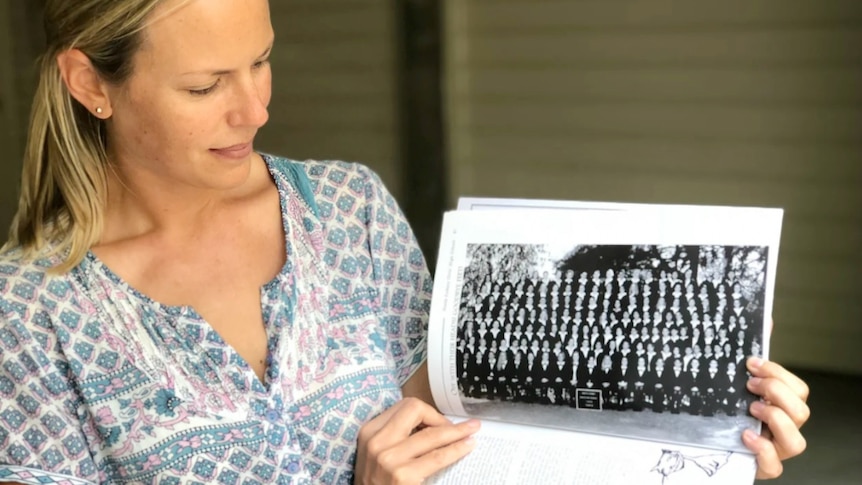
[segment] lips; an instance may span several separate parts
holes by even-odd
[[[210,149],[211,152],[222,157],[232,159],[242,159],[248,156],[252,151],[252,142],[244,143],[222,148]]]

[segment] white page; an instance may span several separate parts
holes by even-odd
[[[630,211],[635,210],[672,210],[677,208],[697,210],[701,212],[729,210],[733,211],[746,210],[751,208],[732,206],[677,204],[657,204],[618,202],[568,200],[513,198],[468,197],[460,197],[457,205],[456,210],[484,210],[517,209],[566,210]]]
[[[468,244],[539,244],[558,252],[576,245],[698,245],[763,246],[769,248],[761,328],[766,329],[765,321],[771,313],[772,299],[782,212],[777,209],[677,206],[624,205],[626,210],[607,210],[612,204],[599,204],[599,210],[559,211],[543,211],[516,209],[483,214],[461,211],[446,214],[432,305],[429,338],[429,369],[435,401],[444,412],[459,415],[467,414],[459,392],[455,366],[455,350],[461,278]],[[763,357],[768,356],[768,334],[762,334]],[[626,434],[625,430],[609,430],[604,427],[600,431],[610,434]],[[736,436],[727,438],[740,447]],[[646,439],[658,439],[654,436],[640,436]],[[716,444],[703,444],[719,448]]]
[[[482,483],[501,485],[518,485],[526,483],[613,485],[736,485],[753,482],[756,469],[754,456],[688,447],[670,446],[658,443],[523,426],[487,421],[476,435],[477,445],[473,452],[460,461],[427,481],[431,485]]]
[[[561,210],[619,210],[654,209],[657,205],[630,203],[583,201],[535,199],[460,197],[457,206],[457,210],[480,210],[513,209],[520,208],[524,209]]]

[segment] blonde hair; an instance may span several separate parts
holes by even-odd
[[[154,9],[166,0],[48,0],[45,9],[44,24],[48,46],[39,61],[39,81],[32,105],[27,143],[25,150],[19,204],[11,228],[6,248],[20,248],[25,258],[62,255],[63,261],[52,269],[57,272],[65,272],[77,265],[100,237],[103,225],[103,214],[106,198],[109,163],[106,153],[106,139],[103,121],[93,115],[72,97],[63,80],[57,62],[58,54],[71,49],[79,49],[87,56],[98,73],[105,81],[117,85],[125,81],[132,73],[132,58],[141,45],[143,32]]]

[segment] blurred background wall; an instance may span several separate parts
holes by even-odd
[[[373,166],[396,197],[403,198],[401,163],[398,154],[396,56],[396,12],[387,1],[301,0],[272,0],[271,13],[276,33],[276,44],[271,58],[274,82],[274,96],[270,107],[271,121],[258,138],[259,145],[266,150],[296,159],[323,158],[360,161]]]
[[[773,356],[790,366],[862,374],[862,144],[862,1],[856,0],[649,0],[627,1],[571,0],[444,0],[406,3],[433,5],[443,16],[436,41],[443,48],[443,74],[434,80],[442,91],[445,116],[427,115],[441,124],[446,200],[440,207],[423,206],[435,219],[461,195],[528,197],[618,201],[778,206],[786,209],[777,283]],[[272,0],[271,5],[278,40],[272,59],[275,83],[270,122],[258,138],[259,149],[296,158],[332,158],[361,161],[376,169],[402,204],[423,205],[412,198],[423,184],[404,175],[423,162],[404,148],[405,136],[404,57],[404,3],[380,0]],[[5,149],[0,168],[0,226],[7,227],[14,210],[29,100],[34,86],[33,61],[41,45],[39,0],[0,0],[0,142]],[[413,222],[418,231],[434,222],[426,218]]]
[[[0,160],[0,240],[5,240],[6,232],[17,204],[17,192],[31,96],[35,89],[35,74],[34,63],[43,43],[40,16],[41,9],[38,2],[28,2],[20,0],[0,0],[0,142],[4,152]]]
[[[862,70],[862,3],[858,0],[731,0],[720,2],[701,0],[584,1],[572,0],[451,0],[446,3],[447,84],[450,193],[484,195],[622,201],[773,206],[786,209],[777,278],[773,357],[793,365],[862,373],[862,285]]]

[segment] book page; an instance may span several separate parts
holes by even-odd
[[[515,209],[564,210],[620,211],[631,210],[655,210],[659,205],[631,203],[586,201],[556,200],[504,198],[490,198],[460,197],[457,206],[457,210],[482,210]],[[667,207],[682,207],[680,206],[663,206]]]
[[[756,397],[746,390],[744,360],[748,355],[768,356],[767,322],[771,311],[782,211],[775,209],[622,204],[626,210],[608,209],[613,203],[591,210],[558,210],[454,211],[445,215],[429,328],[429,369],[435,401],[444,413],[747,453],[739,438],[745,428],[759,429],[759,422],[748,414],[747,407]]]
[[[734,485],[753,482],[756,469],[755,458],[751,455],[688,447],[670,446],[664,444],[549,429],[533,428],[503,423],[486,422],[476,436],[477,446],[472,453],[454,465],[426,481],[430,485],[450,485],[469,483],[484,483],[520,485],[525,483],[630,485]]]

